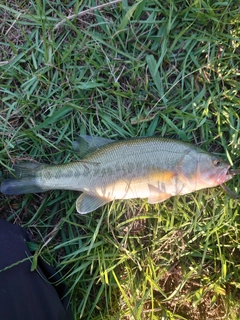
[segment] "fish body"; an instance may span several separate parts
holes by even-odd
[[[77,200],[76,207],[78,212],[83,214],[92,211],[108,202],[116,199],[147,198],[149,203],[156,203],[161,202],[175,195],[181,195],[205,188],[220,185],[234,177],[229,171],[230,165],[212,154],[190,144],[176,140],[155,137],[137,138],[120,141],[115,141],[99,138],[91,138],[85,136],[80,139],[79,150],[82,142],[88,145],[90,141],[95,143],[95,147],[89,146],[90,153],[86,153],[81,161],[60,165],[28,164],[23,164],[16,167],[16,179],[6,179],[1,186],[1,192],[8,194],[15,194],[45,191],[55,189],[75,190],[83,192]]]

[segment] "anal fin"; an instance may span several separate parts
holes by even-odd
[[[90,195],[83,193],[82,193],[76,202],[76,208],[79,214],[85,214],[93,211],[109,202],[109,200],[95,196]]]

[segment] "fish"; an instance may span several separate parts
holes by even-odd
[[[232,179],[238,172],[230,169],[230,164],[224,161],[219,157],[202,149],[197,146],[178,140],[156,137],[140,137],[117,141],[104,138],[81,135],[74,143],[74,148],[81,160],[63,164],[20,163],[14,167],[14,177],[4,180],[1,185],[1,193],[9,195],[44,192],[50,190],[73,190],[82,192],[76,202],[76,209],[78,213],[83,214],[89,213],[114,200],[122,200],[136,198],[147,198],[148,203],[153,204],[160,203],[172,197],[191,193],[195,191],[220,185]]]

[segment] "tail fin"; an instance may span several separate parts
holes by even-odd
[[[14,173],[15,178],[12,178],[4,180],[1,185],[1,192],[8,195],[22,194],[31,193],[36,193],[41,192],[46,190],[42,189],[38,182],[37,176],[37,172],[40,168],[44,166],[43,164],[29,163],[22,163],[18,165],[13,167],[14,171],[13,175]]]

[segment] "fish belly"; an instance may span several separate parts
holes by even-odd
[[[144,181],[138,182],[140,183],[136,183],[129,181],[118,181],[118,182],[104,186],[98,187],[94,190],[97,196],[106,198],[110,200],[119,199],[144,198],[148,198],[149,196],[149,191],[148,184]]]
[[[174,173],[171,172],[165,173],[162,172],[153,178],[150,173],[148,176],[129,177],[125,179],[120,179],[111,183],[100,184],[96,187],[88,188],[84,188],[84,191],[109,200],[120,199],[143,198],[161,197],[165,197],[169,198],[171,196],[180,194],[184,194],[189,192],[188,188],[177,178]]]

